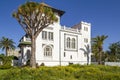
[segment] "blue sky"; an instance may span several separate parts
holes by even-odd
[[[66,12],[61,18],[61,25],[65,25],[69,27],[73,26],[73,25],[77,24],[81,21],[85,21],[91,23],[92,25],[92,37],[94,37],[98,35],[108,35],[108,37],[105,42],[104,47],[105,51],[106,50],[109,44],[115,42],[120,41],[120,0],[44,0],[45,3],[51,5],[49,6],[56,7],[54,8],[60,9]],[[0,3],[0,39],[2,36],[9,37],[7,38],[13,39],[16,44],[16,47],[18,44],[20,39],[25,33],[24,31],[18,23],[12,16],[13,11],[15,11],[18,7],[20,5],[24,3],[25,3],[26,0],[2,0]],[[31,0],[34,1],[40,2],[43,0]]]

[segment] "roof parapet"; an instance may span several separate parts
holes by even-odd
[[[86,22],[82,21],[81,20],[81,24],[82,24],[86,25],[91,26],[91,23]]]

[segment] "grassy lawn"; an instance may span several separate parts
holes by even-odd
[[[92,65],[88,66],[72,65],[70,66],[65,66],[49,67],[40,67],[36,69],[32,69],[28,67],[20,68],[13,68],[6,70],[0,70],[0,80],[120,80],[120,67],[112,66],[98,66]]]
[[[8,71],[9,70],[4,70],[0,69],[0,78],[4,73],[5,75]]]

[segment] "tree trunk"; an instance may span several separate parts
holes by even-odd
[[[6,53],[5,51],[7,57],[8,55],[8,48],[5,48]]]
[[[87,52],[87,65],[89,65],[89,54]]]
[[[102,62],[102,52],[100,50],[99,55],[98,65],[99,63],[101,66]]]
[[[100,66],[102,63],[102,55],[100,51]]]
[[[31,39],[31,54],[30,61],[30,65],[32,68],[36,68],[36,55],[35,57],[36,49],[36,40],[34,36],[32,36]]]

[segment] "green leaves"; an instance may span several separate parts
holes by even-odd
[[[6,52],[6,56],[7,54],[7,50],[10,49],[15,49],[14,43],[15,44],[12,39],[7,38],[3,37],[2,38],[0,41],[0,47],[3,51],[5,48]]]
[[[20,16],[27,17],[29,17],[33,15],[33,13],[35,17],[37,13],[38,15],[38,13],[41,14],[45,14],[45,17],[46,15],[49,19],[50,21],[50,19],[53,20],[57,21],[57,19],[56,19],[52,10],[50,7],[45,5],[45,4],[34,2],[28,2],[24,4],[19,7],[18,10],[13,13],[13,17],[18,18],[20,18]]]
[[[102,55],[104,52],[103,53],[103,48],[104,40],[109,36],[101,35],[103,36],[98,36],[94,38],[92,38],[92,52],[94,55],[97,61],[99,61],[99,62],[101,65]]]
[[[92,42],[100,47],[102,47],[102,46],[104,42],[104,41],[108,36],[103,35],[101,36],[97,36],[96,38],[92,38]]]
[[[120,42],[116,42],[109,45],[109,50],[105,52],[109,55],[107,57],[108,61],[112,61],[110,62],[114,61],[112,62],[119,61],[120,61]]]
[[[6,70],[1,70],[0,68],[0,72],[3,72],[0,75],[0,80],[120,80],[120,67],[106,66],[101,66],[97,65],[99,66],[93,65],[88,66],[78,65],[73,65],[71,66],[64,66],[48,67],[41,67],[36,69],[32,69],[28,67],[20,68],[13,68]]]
[[[9,38],[2,37],[2,39],[0,41],[0,47],[4,49],[5,47],[8,48],[14,49],[15,48],[14,44],[15,44],[12,39],[7,39]]]

